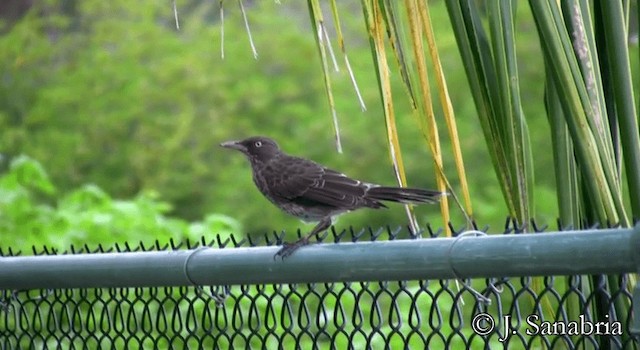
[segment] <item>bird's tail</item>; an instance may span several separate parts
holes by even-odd
[[[435,203],[439,201],[440,197],[448,193],[434,190],[430,190],[410,188],[388,187],[381,186],[379,187],[373,187],[368,190],[366,194],[366,197],[376,200],[383,201],[390,201],[409,204]]]

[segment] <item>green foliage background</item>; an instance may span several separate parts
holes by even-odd
[[[0,207],[0,228],[5,246],[27,247],[34,244],[102,243],[191,237],[220,233],[255,234],[284,229],[290,234],[298,228],[310,229],[272,207],[254,188],[247,163],[240,155],[217,147],[223,141],[258,134],[274,137],[286,151],[312,159],[367,181],[390,184],[395,183],[386,145],[384,125],[368,41],[357,5],[346,9],[359,16],[343,16],[349,55],[368,110],[361,112],[346,71],[335,72],[334,89],[343,138],[344,154],[335,152],[329,109],[326,103],[319,60],[304,4],[277,5],[269,1],[256,2],[247,11],[259,58],[254,60],[239,9],[229,6],[225,9],[224,38],[225,59],[220,58],[221,30],[216,2],[190,2],[180,8],[181,29],[175,29],[171,7],[166,2],[88,1],[59,4],[50,0],[38,4],[0,35],[0,150],[5,182]],[[507,212],[486,150],[444,3],[436,2],[430,5],[441,56],[458,121],[477,222],[500,228]],[[529,82],[520,87],[529,123],[536,175],[537,218],[544,223],[553,222],[557,215],[549,133],[543,105],[526,101],[542,101],[544,76],[534,23],[523,18],[518,27],[521,79]],[[409,184],[416,187],[435,187],[432,163],[409,110],[397,103],[397,114]],[[400,205],[389,210],[356,212],[342,217],[337,226],[406,225],[406,218]],[[419,223],[441,227],[437,206],[417,207]],[[36,184],[10,180],[24,164],[44,179]],[[398,75],[394,77],[398,97],[404,95]],[[32,206],[25,214],[15,206]],[[460,214],[453,224],[464,225]],[[18,204],[14,200],[21,196],[28,198]],[[48,223],[39,225],[43,215]],[[444,165],[453,170],[452,161]]]

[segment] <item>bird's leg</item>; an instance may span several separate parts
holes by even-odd
[[[284,242],[282,247],[274,256],[274,260],[279,256],[283,259],[287,258],[294,253],[297,249],[301,247],[309,244],[309,239],[314,235],[327,229],[331,226],[332,221],[330,217],[323,219],[314,227],[310,233],[295,242],[291,243]]]

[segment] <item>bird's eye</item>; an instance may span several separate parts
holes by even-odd
[[[255,144],[255,146],[259,148],[260,147],[262,146],[262,142],[260,141],[256,141]]]

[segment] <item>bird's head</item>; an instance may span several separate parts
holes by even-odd
[[[255,136],[242,140],[222,142],[220,146],[240,151],[248,157],[250,161],[265,161],[280,153],[279,147],[275,141],[266,137],[260,136]]]

